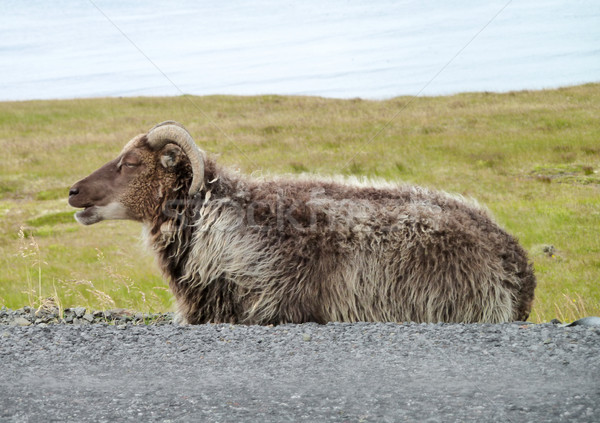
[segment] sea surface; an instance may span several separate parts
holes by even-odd
[[[435,95],[471,91],[504,91],[548,88],[600,81],[600,4],[599,0],[427,1],[356,0],[304,1],[211,1],[33,0],[0,0],[0,100],[14,100],[119,96],[171,96],[185,94],[274,94],[315,95],[327,97],[381,99],[402,95]]]

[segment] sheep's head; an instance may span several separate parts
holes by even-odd
[[[83,209],[74,215],[81,224],[88,225],[111,219],[129,219],[139,221],[149,220],[168,191],[180,188],[182,172],[186,173],[183,177],[189,179],[191,166],[192,179],[188,193],[189,196],[194,196],[202,189],[204,181],[204,154],[195,144],[191,136],[184,127],[172,120],[154,126],[147,134],[141,134],[130,140],[118,156],[85,178],[74,184],[69,192],[69,204],[74,207]]]

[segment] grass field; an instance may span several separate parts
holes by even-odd
[[[3,152],[0,173],[0,304],[13,308],[38,304],[51,296],[64,307],[80,305],[97,309],[121,307],[145,311],[164,311],[172,308],[172,299],[151,257],[140,244],[140,224],[115,220],[84,228],[76,223],[66,200],[69,186],[115,156],[129,139],[163,120],[174,119],[186,125],[201,148],[218,156],[219,161],[250,173],[269,174],[289,173],[352,174],[413,183],[473,197],[491,210],[499,222],[520,240],[533,259],[539,283],[531,321],[570,320],[587,315],[600,315],[600,83],[554,90],[517,92],[503,94],[473,93],[427,98],[401,97],[385,101],[346,100],[273,96],[239,97],[228,96],[151,98],[118,98],[0,103],[0,146]]]

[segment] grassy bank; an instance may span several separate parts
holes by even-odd
[[[342,100],[274,96],[240,97],[225,96],[158,98],[129,98],[12,102],[0,103],[0,145],[3,152],[0,173],[0,303],[12,308],[39,304],[40,298],[55,297],[65,307],[80,305],[96,309],[122,307],[146,311],[164,311],[172,308],[171,297],[151,258],[140,245],[140,225],[130,222],[105,222],[86,228],[75,223],[66,199],[69,186],[116,155],[129,139],[160,121],[173,119],[184,123],[204,150],[219,155],[219,162],[260,174],[283,173],[355,174],[409,182],[474,197],[491,210],[501,224],[520,239],[534,262],[539,283],[532,321],[541,322],[557,317],[565,321],[600,312],[600,83],[561,89],[501,94],[478,93],[426,98],[401,97],[386,101]]]

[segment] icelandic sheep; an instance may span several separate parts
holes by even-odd
[[[261,179],[243,175],[220,166],[195,144],[185,127],[169,120],[130,140],[117,157],[71,187],[69,194],[69,205],[80,209],[75,218],[86,226],[108,219],[129,219],[141,222],[148,243],[176,299],[180,321],[195,324],[210,322],[265,324],[342,321],[501,322],[527,319],[532,305],[536,281],[526,253],[515,238],[499,227],[482,207],[463,198],[410,185],[383,184],[375,185],[311,178],[285,178]]]

